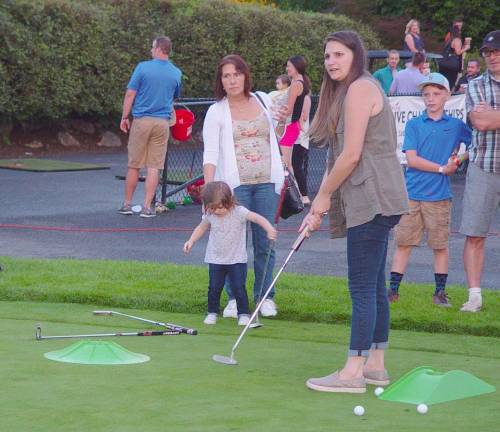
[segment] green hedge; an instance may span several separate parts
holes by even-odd
[[[216,65],[222,56],[236,52],[244,56],[250,64],[253,72],[255,88],[269,90],[273,88],[275,76],[283,72],[283,63],[289,55],[304,54],[311,65],[310,72],[316,91],[320,82],[322,63],[322,41],[328,32],[343,29],[354,29],[360,33],[370,49],[377,47],[380,43],[370,29],[343,16],[281,11],[271,7],[238,4],[220,0],[197,1],[163,0],[4,0],[0,3],[0,121],[27,122],[54,121],[71,116],[88,117],[111,117],[119,114],[126,84],[136,63],[149,57],[150,43],[155,36],[166,33],[173,41],[173,60],[185,73],[183,97],[212,97],[213,78]]]

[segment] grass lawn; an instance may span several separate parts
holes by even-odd
[[[149,355],[152,361],[138,365],[112,366],[83,365],[60,363],[44,359],[43,353],[69,346],[76,340],[34,340],[34,325],[40,321],[45,335],[138,330],[147,326],[124,318],[92,316],[92,310],[105,308],[110,302],[82,305],[16,301],[0,301],[0,350],[2,361],[0,372],[0,414],[2,431],[56,432],[61,431],[123,432],[188,431],[302,431],[498,431],[499,392],[431,406],[428,415],[419,415],[413,405],[380,401],[373,394],[374,386],[369,386],[366,394],[358,395],[317,393],[307,389],[303,382],[310,376],[321,376],[340,366],[345,359],[349,330],[345,325],[265,319],[263,328],[250,331],[236,352],[237,366],[221,365],[210,360],[213,354],[228,355],[240,330],[233,319],[222,319],[214,326],[203,326],[203,313],[179,314],[163,311],[114,309],[160,321],[172,322],[199,329],[199,336],[141,337],[110,338],[129,350]],[[500,346],[498,338],[451,334],[435,334],[397,330],[392,332],[387,364],[393,380],[417,366],[430,366],[439,371],[462,369],[499,388],[500,384]],[[354,405],[363,405],[367,412],[362,418],[352,415]],[[49,280],[42,278],[40,292],[50,293]],[[81,275],[74,275],[75,292],[85,292],[77,282]],[[133,298],[126,290],[115,298]],[[62,296],[62,286],[55,284],[56,291]],[[7,273],[14,261],[6,262]],[[153,289],[152,299],[160,295]],[[7,290],[3,281],[2,294]],[[67,297],[71,286],[66,285]]]
[[[208,282],[208,271],[206,266],[187,266],[129,261],[85,260],[46,260],[0,257],[4,270],[0,274],[0,300],[43,301],[65,303],[97,304],[116,307],[137,308],[169,312],[202,314],[206,309],[206,294]],[[433,284],[403,284],[401,288],[401,301],[391,306],[391,328],[396,329],[500,337],[500,291],[483,290],[484,307],[481,313],[474,314],[457,312],[467,296],[467,290],[461,286],[449,286],[447,289],[454,307],[447,309],[437,307],[432,304]],[[326,276],[315,276],[284,273],[278,281],[277,299],[280,320],[347,324],[350,320],[351,306],[345,279]],[[249,292],[253,284],[253,273],[249,271]]]

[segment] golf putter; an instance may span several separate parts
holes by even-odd
[[[268,248],[268,251],[264,268],[265,269],[263,277],[261,282],[259,296],[259,302],[262,297],[263,287],[268,273],[270,257],[273,249],[274,249],[275,241],[270,241]],[[285,195],[285,191],[286,190],[282,189],[279,200],[277,209],[274,220],[274,228],[277,230],[279,220],[280,216]],[[259,328],[265,325],[259,321],[259,314],[257,314],[255,318],[255,322],[250,321],[250,328]]]
[[[147,319],[110,310],[97,310],[92,312],[94,315],[98,315],[113,316],[113,315],[120,316],[144,322],[158,326],[164,327],[172,331],[176,331],[180,333],[183,333],[191,335],[197,335],[197,330],[195,329],[188,328],[174,324],[170,323],[157,322],[152,320]]]
[[[255,317],[259,312],[260,308],[272,289],[294,253],[299,249],[309,232],[307,226],[298,237],[294,243],[284,263],[277,273],[272,282],[266,291],[249,320],[249,322],[242,331],[232,348],[230,357],[215,354],[212,358],[216,362],[228,365],[237,365],[238,363],[234,356],[234,354],[242,339],[246,333]]]
[[[35,336],[36,340],[57,339],[66,339],[100,337],[107,337],[130,336],[164,336],[179,335],[182,333],[179,331],[174,331],[170,330],[162,331],[151,331],[129,332],[106,333],[92,334],[70,335],[60,335],[42,336],[41,324],[36,324]]]

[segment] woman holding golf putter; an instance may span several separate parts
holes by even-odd
[[[220,297],[227,276],[231,284],[232,292],[236,300],[238,311],[238,325],[247,325],[249,321],[249,308],[246,287],[247,265],[246,238],[246,222],[250,221],[258,225],[266,232],[269,239],[275,241],[278,233],[267,219],[237,204],[230,188],[225,182],[217,181],[205,185],[202,192],[202,198],[205,212],[202,218],[202,222],[196,227],[190,238],[184,245],[184,252],[189,253],[193,246],[206,232],[210,228],[209,238],[206,251],[205,260],[209,265],[208,314],[203,323],[210,325],[216,323],[220,307]]]
[[[324,47],[324,72],[318,108],[311,125],[310,137],[319,142],[329,142],[328,167],[317,195],[300,229],[317,230],[321,224],[321,216],[330,210],[330,217],[339,217],[337,213],[343,210],[347,240],[348,282],[352,305],[351,335],[347,361],[342,369],[321,378],[310,378],[306,383],[307,387],[317,391],[334,392],[362,393],[366,392],[366,383],[382,386],[389,384],[389,378],[384,363],[384,354],[388,344],[389,322],[389,307],[385,284],[385,267],[389,232],[398,222],[401,215],[408,212],[408,200],[401,168],[396,155],[396,130],[393,116],[388,100],[379,84],[366,70],[366,51],[358,34],[350,31],[339,31],[328,35]],[[332,194],[340,189],[342,206],[330,209]]]

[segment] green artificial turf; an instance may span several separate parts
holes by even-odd
[[[203,314],[177,314],[155,311],[119,309],[125,313],[198,328],[199,336],[137,337],[109,338],[127,349],[150,356],[152,360],[144,364],[116,366],[79,365],[55,362],[42,357],[44,353],[70,346],[75,340],[34,340],[34,323],[41,323],[45,335],[139,330],[148,326],[123,318],[92,315],[92,310],[103,309],[105,305],[81,305],[0,301],[0,349],[2,364],[0,371],[0,414],[2,431],[58,432],[63,431],[121,432],[192,431],[403,431],[493,431],[498,429],[499,392],[431,406],[427,415],[419,415],[413,405],[380,401],[373,394],[374,386],[368,386],[368,393],[360,395],[318,393],[308,390],[304,384],[306,378],[327,374],[344,363],[348,339],[348,328],[342,325],[303,323],[264,319],[264,328],[249,331],[236,352],[237,366],[221,365],[210,360],[213,354],[229,355],[240,329],[232,319],[222,319],[214,326],[201,325]],[[393,380],[416,367],[426,365],[442,372],[460,368],[499,388],[500,346],[497,338],[393,331],[386,364]],[[367,412],[360,418],[351,413],[356,405],[363,405]]]
[[[208,275],[207,267],[151,263],[131,261],[89,260],[47,260],[0,257],[4,269],[0,274],[0,300],[20,300],[98,304],[131,308],[140,308],[180,313],[202,313],[206,310]],[[479,314],[463,313],[458,311],[467,298],[467,289],[459,286],[449,286],[447,290],[453,304],[452,308],[440,308],[432,304],[433,284],[403,284],[401,288],[401,300],[391,306],[391,328],[397,329],[500,337],[500,291],[483,290],[484,308]],[[279,307],[279,319],[295,321],[349,324],[351,305],[345,279],[325,276],[301,275],[285,273],[278,280],[277,300]],[[253,286],[253,274],[249,272],[247,287]]]
[[[76,171],[109,169],[109,166],[84,163],[80,163],[43,159],[29,158],[27,159],[4,159],[0,160],[0,168],[25,171],[42,172],[55,172]]]

